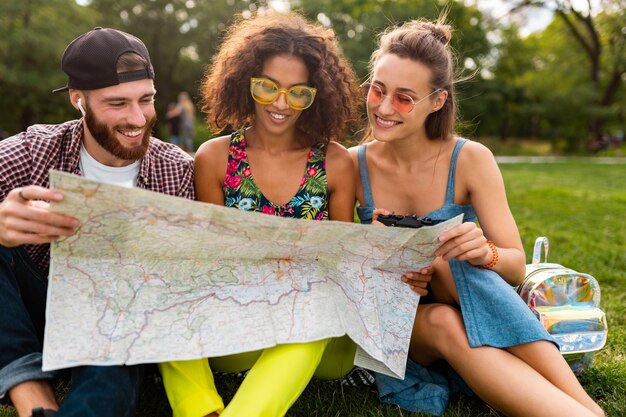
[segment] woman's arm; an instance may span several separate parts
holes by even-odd
[[[326,161],[326,169],[328,185],[329,199],[329,216],[330,220],[353,222],[354,218],[355,196],[355,188],[356,184],[355,175],[355,169],[351,158],[348,152],[343,146],[336,142],[330,142],[327,150]]]
[[[195,188],[197,200],[220,205],[224,205],[224,195],[222,186],[225,176],[228,159],[228,152],[230,140],[230,136],[224,136],[218,138],[212,139],[202,144],[195,154]]]
[[[498,259],[496,264],[489,268],[500,274],[510,285],[518,285],[525,277],[525,255],[518,229],[508,204],[503,178],[492,153],[484,146],[476,142],[467,142],[459,155],[456,174],[456,196],[461,195],[472,204],[476,212],[480,226],[472,223],[464,223],[441,235],[442,246],[436,252],[446,260],[453,258],[463,261],[467,261],[476,266],[487,265],[493,262],[495,257],[492,249],[486,240],[493,242]]]

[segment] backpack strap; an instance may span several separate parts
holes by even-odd
[[[532,264],[536,264],[540,263],[541,259],[541,247],[543,243],[544,253],[545,253],[544,262],[547,262],[549,247],[549,241],[547,237],[538,237],[535,242],[533,252],[532,260]]]

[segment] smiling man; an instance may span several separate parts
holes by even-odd
[[[102,416],[121,417],[134,415],[142,373],[142,366],[86,366],[65,370],[72,380],[60,410],[50,384],[59,374],[42,371],[42,352],[50,242],[74,234],[79,225],[76,219],[50,211],[49,202],[63,200],[62,193],[49,189],[48,172],[54,169],[128,187],[137,187],[194,200],[192,159],[177,146],[164,143],[150,135],[156,121],[154,72],[147,49],[140,39],[115,29],[97,28],[76,38],[66,49],[62,61],[62,69],[69,77],[67,86],[54,91],[59,92],[68,91],[71,104],[82,113],[83,118],[56,125],[33,125],[25,131],[0,142],[0,401],[13,403],[20,417]]]

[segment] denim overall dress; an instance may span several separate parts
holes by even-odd
[[[466,261],[459,261],[452,259],[449,263],[457,290],[464,323],[469,341],[470,347],[489,346],[501,348],[542,340],[555,342],[514,289],[495,272],[476,268]],[[409,359],[405,379],[401,380],[378,374],[376,376],[380,400],[384,402],[394,403],[410,411],[420,411],[438,415],[442,414],[447,405],[450,390],[472,394],[470,390],[448,364],[438,363],[425,368]],[[444,206],[423,216],[442,221],[464,213],[464,222],[476,222],[476,215],[472,205],[458,205],[454,203],[455,187],[455,171],[458,154],[467,139],[457,139],[451,158]],[[358,150],[359,171],[366,205],[357,207],[357,212],[362,223],[367,224],[371,223],[374,204],[366,161],[366,145],[361,145]]]

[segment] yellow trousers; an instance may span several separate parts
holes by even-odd
[[[282,417],[303,391],[313,376],[326,379],[334,379],[342,377],[352,369],[356,346],[348,337],[344,337],[328,339],[307,343],[278,345],[261,351],[251,352],[215,358],[168,362],[159,364],[166,392],[175,417],[203,417],[216,411],[223,417]],[[226,409],[216,389],[209,361],[211,367],[217,371],[226,372],[239,372],[251,369]]]

